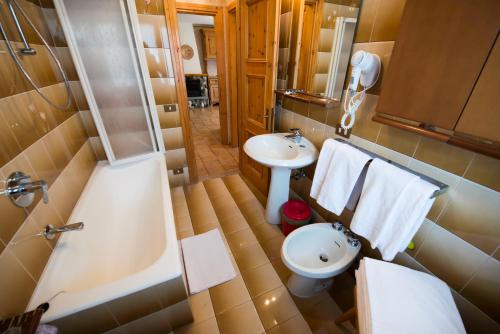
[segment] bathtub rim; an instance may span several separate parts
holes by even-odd
[[[159,152],[137,160],[115,166],[106,161],[99,161],[94,168],[66,224],[74,220],[74,216],[80,211],[77,209],[89,194],[89,188],[99,168],[122,168],[149,160],[159,160],[162,198],[162,206],[165,228],[165,248],[162,254],[148,267],[133,274],[88,290],[77,292],[62,293],[49,302],[50,308],[43,314],[41,322],[46,323],[110,302],[114,300],[158,285],[182,276],[182,266],[179,247],[177,239],[170,188],[168,181],[168,175],[164,152]],[[60,241],[69,236],[62,234],[51,254],[27,306],[27,310],[35,309],[40,304],[47,301],[39,301],[37,297],[39,290],[43,289],[42,281],[46,271],[48,271],[56,257],[55,255]]]

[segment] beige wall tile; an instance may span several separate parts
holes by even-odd
[[[145,15],[139,14],[138,16],[141,29],[141,33],[143,41],[143,46],[146,48],[169,48],[168,33],[166,25],[165,17],[162,15]]]
[[[481,310],[466,299],[455,291],[452,289],[452,294],[462,319],[465,327],[468,333],[474,334],[487,333],[496,333],[500,331],[500,324],[485,314]]]
[[[47,241],[42,236],[30,238],[28,236],[32,236],[40,232],[41,230],[29,216],[19,229],[9,245],[7,246],[7,250],[10,250],[22,264],[34,280],[38,280],[40,277],[51,254],[52,250]]]
[[[478,269],[479,267],[489,257],[487,255],[440,226],[436,225],[426,239],[415,259],[437,276],[449,284],[453,288],[458,290],[462,288]]]
[[[163,15],[164,15],[163,1],[161,0],[136,0],[135,2],[138,14]]]
[[[185,149],[183,148],[179,148],[181,149],[175,149],[166,151],[165,153],[165,157],[168,169],[182,168],[186,166],[187,166],[186,153]]]
[[[172,128],[179,127],[181,126],[180,122],[179,111],[167,112],[164,109],[163,105],[159,105],[161,106],[157,106],[157,111],[160,123],[160,127],[163,129],[168,128]]]
[[[414,244],[414,248],[415,249],[411,250],[407,248],[406,251],[409,255],[414,256],[417,254],[420,249],[426,238],[435,226],[435,223],[429,220],[424,220],[424,221],[419,229],[413,238],[412,241]]]
[[[462,176],[466,170],[473,157],[474,153],[451,145],[428,138],[422,137],[415,153],[414,158],[430,164],[460,176]]]
[[[144,48],[145,54],[146,56],[147,66],[149,70],[149,74],[151,78],[167,78],[168,76],[167,62],[167,58],[166,54],[169,54],[169,50],[160,48]]]
[[[41,201],[38,203],[31,213],[30,217],[37,226],[39,231],[40,231],[50,224],[56,227],[60,227],[66,224],[66,221],[63,221],[60,217],[54,206],[56,205],[52,202],[52,198],[49,198],[49,203],[46,204]],[[60,236],[56,236],[56,238],[48,241],[52,248],[55,247],[57,241]]]
[[[88,136],[91,137],[98,137],[99,135],[91,114],[90,110],[83,110],[79,112],[81,120]]]
[[[157,105],[172,104],[177,103],[177,95],[176,93],[175,82],[173,78],[152,78],[151,80],[155,101]]]
[[[376,141],[382,125],[371,120],[375,113],[376,106],[378,101],[378,95],[367,94],[365,99],[358,110],[356,116],[356,121],[352,129],[352,134],[373,142]]]
[[[493,319],[500,319],[500,291],[498,288],[500,284],[500,261],[491,256],[485,263],[484,262],[472,279],[461,292],[462,295],[474,304],[480,308]]]
[[[421,137],[418,135],[392,127],[391,127],[382,124],[379,135],[377,138],[377,144],[384,146],[388,148],[409,156],[413,156]]]
[[[63,170],[72,158],[73,154],[69,147],[69,143],[65,141],[62,131],[62,126],[59,126],[44,137],[43,136],[42,140],[45,146],[50,155],[52,161],[56,167],[59,172]]]
[[[448,193],[450,200],[443,214],[438,220],[438,224],[445,228],[464,240],[484,251],[485,253],[490,254],[495,250],[500,242],[500,224],[498,224],[500,215],[500,193],[464,179]]]
[[[8,124],[3,118],[1,114],[2,114],[5,107],[4,104],[4,100],[0,100],[0,141],[2,144],[0,147],[0,167],[4,165],[18,154],[22,150]]]
[[[172,330],[168,316],[169,315],[169,311],[168,307],[163,309],[136,320],[120,326],[106,332],[106,334],[141,334],[145,333],[152,334],[159,334],[170,333]]]
[[[396,40],[402,15],[406,0],[379,0],[370,41],[372,42],[379,41],[394,41]]]
[[[37,176],[41,179],[45,180],[48,184],[50,186],[57,177],[59,172],[52,160],[45,146],[41,140],[39,140],[25,150],[24,154],[32,167]]]
[[[162,129],[162,133],[165,146],[167,150],[172,150],[182,148],[184,147],[184,144],[182,130],[181,126],[176,128]]]
[[[318,50],[320,52],[326,52],[330,53],[332,49],[332,45],[333,43],[335,30],[333,29],[321,29],[320,32]]]
[[[375,20],[376,13],[380,0],[364,0],[362,3],[357,30],[355,38],[355,43],[365,42],[369,42],[370,40]]]
[[[306,138],[314,144],[318,150],[321,149],[323,143],[325,139],[325,124],[310,118],[307,118],[305,125],[305,128],[302,129]]]
[[[475,154],[470,165],[465,174],[464,177],[472,181],[483,185],[497,191],[500,191],[500,160],[479,154]]]
[[[68,148],[73,155],[75,155],[81,147],[88,137],[83,126],[83,123],[81,119],[79,114],[75,114],[63,124],[60,130],[66,144]]]
[[[35,288],[35,282],[11,252],[5,249],[0,255],[0,268],[2,268],[2,275],[0,275],[0,284],[2,287],[0,291],[0,317],[4,318],[18,314],[23,313],[31,295]]]

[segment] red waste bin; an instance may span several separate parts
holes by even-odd
[[[282,230],[285,236],[286,236],[294,230],[311,222],[312,215],[312,211],[310,207],[306,202],[298,200],[290,200],[283,204],[280,210],[281,214],[281,218]]]

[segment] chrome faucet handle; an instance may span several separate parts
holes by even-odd
[[[48,203],[48,186],[46,181],[42,180],[31,182],[30,176],[22,172],[18,171],[9,175],[8,179],[5,182],[6,188],[0,191],[0,195],[4,195],[10,198],[13,204],[19,207],[24,208],[30,206],[33,202],[35,196],[34,193],[37,190],[41,189],[43,193],[43,199],[44,203]]]
[[[293,132],[294,135],[297,136],[302,136],[302,132],[300,128],[291,128],[290,131]]]
[[[42,180],[40,180],[42,192],[43,202],[46,204],[48,204],[49,200],[48,189],[48,185],[46,181]]]

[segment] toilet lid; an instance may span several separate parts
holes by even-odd
[[[297,220],[301,221],[309,219],[311,217],[312,211],[310,207],[306,202],[298,200],[290,200],[283,205],[283,213],[286,218],[293,220]]]

